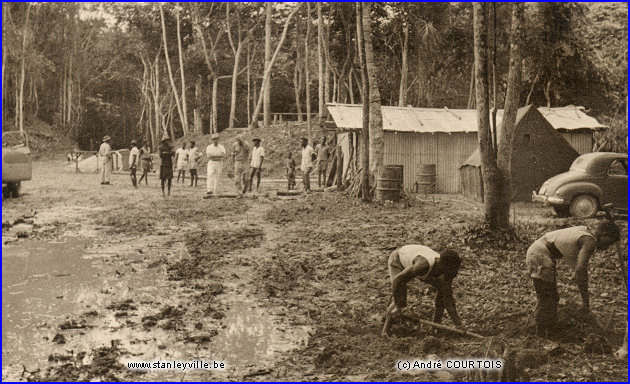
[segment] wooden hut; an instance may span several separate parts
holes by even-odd
[[[531,200],[532,191],[538,190],[544,181],[553,176],[568,170],[573,161],[578,157],[578,153],[560,133],[556,131],[545,117],[535,108],[530,105],[519,109],[517,115],[516,125],[511,146],[511,165],[513,201],[527,201]],[[483,183],[481,175],[481,161],[478,148],[460,168],[460,175],[464,194],[478,201],[483,201]]]

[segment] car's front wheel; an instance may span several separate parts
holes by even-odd
[[[570,205],[569,210],[571,216],[578,218],[588,218],[593,217],[597,214],[598,210],[598,201],[593,195],[584,194],[574,197]]]

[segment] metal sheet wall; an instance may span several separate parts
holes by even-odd
[[[589,131],[590,132],[560,132],[561,134],[571,145],[580,155],[592,152],[593,144],[593,133]]]
[[[436,164],[437,193],[461,193],[461,188],[459,168],[478,147],[477,133],[455,133],[451,134],[443,133],[407,133],[385,132],[385,145],[384,164],[389,165],[404,165],[404,189],[415,192],[415,185],[418,180],[421,164]],[[347,138],[342,145],[345,155],[347,152]],[[344,157],[344,169],[347,168],[348,157]],[[347,134],[341,133],[337,136],[340,141]],[[359,143],[362,143],[362,136],[358,133]]]

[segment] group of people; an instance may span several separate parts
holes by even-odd
[[[537,335],[546,338],[551,337],[558,332],[557,308],[559,300],[556,263],[561,260],[569,265],[575,272],[575,278],[582,300],[581,310],[586,314],[590,314],[590,302],[588,286],[588,262],[597,250],[603,251],[620,240],[620,229],[614,222],[606,220],[593,230],[585,226],[576,226],[557,230],[544,234],[529,247],[525,258],[528,276],[531,278],[538,302],[534,311],[535,331]],[[401,247],[391,253],[388,260],[388,266],[391,285],[391,298],[386,313],[386,319],[396,318],[407,304],[406,284],[415,278],[431,285],[437,290],[433,319],[433,323],[441,323],[445,309],[456,327],[463,328],[463,324],[457,312],[452,287],[453,279],[457,276],[461,263],[460,257],[454,250],[446,249],[439,253],[426,246],[415,244]],[[386,320],[382,335],[388,335],[391,322]]]
[[[133,186],[137,188],[137,184],[144,179],[146,184],[148,184],[148,173],[151,172],[152,166],[152,161],[151,152],[147,143],[143,143],[142,147],[138,148],[137,140],[132,140],[131,145],[132,147],[129,156],[129,162],[130,174]],[[99,154],[102,163],[101,172],[101,185],[111,185],[110,181],[113,168],[113,155],[111,145],[111,137],[106,135],[103,139],[101,146],[99,148]],[[138,182],[136,176],[138,164],[142,167],[143,174]]]
[[[163,195],[170,195],[175,168],[177,172],[176,182],[186,183],[186,171],[190,173],[190,186],[198,186],[198,169],[204,154],[197,148],[195,141],[185,142],[175,151],[169,136],[165,133],[159,146],[159,155],[161,162],[159,173]],[[232,148],[231,155],[236,192],[239,197],[252,190],[255,182],[256,191],[259,191],[265,157],[265,150],[259,138],[254,138],[252,148],[242,138],[237,138]],[[301,160],[300,169],[303,173],[302,181],[305,193],[311,192],[310,176],[315,168],[318,176],[318,186],[326,185],[330,151],[326,136],[313,148],[305,137],[301,139]],[[219,143],[219,134],[215,133],[212,137],[212,143],[207,146],[205,153],[207,160],[207,194],[218,195],[225,161],[228,157],[228,153],[224,145]],[[139,181],[145,180],[148,185],[148,174],[152,168],[152,159],[150,150],[145,142],[140,149],[134,139],[131,143],[129,159],[130,176],[133,186],[137,188],[138,184],[136,175],[138,166],[142,167],[143,173]],[[102,179],[101,184],[109,184],[112,168],[111,138],[105,135],[99,153],[103,160]],[[296,188],[296,162],[289,151],[285,165],[285,174],[287,178],[287,189],[291,190]]]

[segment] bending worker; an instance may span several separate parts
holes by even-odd
[[[620,232],[618,226],[611,221],[605,221],[599,225],[594,232],[589,230],[586,226],[577,226],[561,229],[547,233],[533,243],[529,248],[526,255],[526,264],[536,292],[537,304],[535,311],[536,334],[543,337],[547,337],[555,331],[557,326],[557,309],[559,298],[556,279],[557,275],[556,266],[556,260],[563,260],[574,270],[577,283],[583,302],[582,310],[586,313],[590,313],[588,285],[588,263],[595,250],[605,250],[620,239]]]
[[[406,306],[407,291],[406,284],[413,279],[416,278],[433,286],[437,291],[435,299],[435,310],[432,322],[440,323],[445,309],[455,325],[461,328],[462,322],[457,312],[452,292],[452,281],[457,276],[461,261],[459,256],[454,250],[445,250],[440,254],[428,247],[421,245],[406,245],[392,252],[388,261],[389,272],[391,283],[393,300],[388,307],[386,315],[386,322],[382,332],[384,336],[388,333],[392,317],[397,316],[402,308]]]

